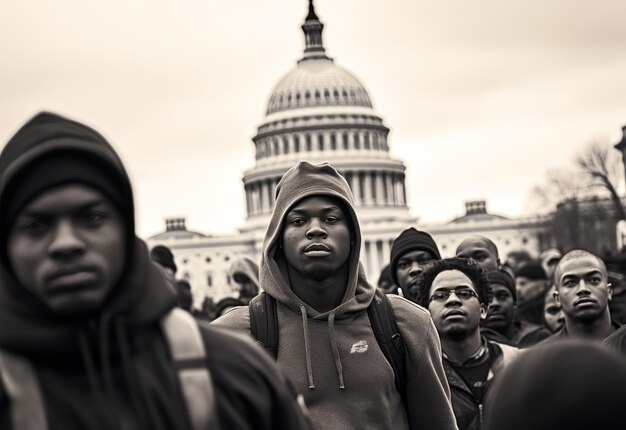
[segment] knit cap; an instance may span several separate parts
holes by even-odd
[[[165,246],[161,245],[156,245],[150,252],[150,259],[162,266],[171,269],[175,274],[177,271],[177,267],[175,263],[173,254],[169,248]]]
[[[398,281],[396,277],[396,269],[398,261],[403,255],[410,251],[419,250],[425,251],[431,254],[434,259],[440,260],[441,256],[439,251],[437,245],[431,235],[424,231],[420,231],[412,227],[411,228],[404,230],[394,241],[391,249],[390,256],[391,263],[390,264],[391,275],[395,284],[398,285]]]
[[[515,302],[517,301],[517,296],[515,284],[515,281],[507,271],[500,269],[488,272],[487,275],[490,284],[496,284],[501,285],[507,288],[511,293]]]
[[[524,277],[528,279],[535,280],[543,280],[547,279],[547,275],[544,269],[539,262],[533,261],[526,263],[516,270],[515,277]]]

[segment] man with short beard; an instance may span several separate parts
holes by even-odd
[[[479,326],[480,320],[486,316],[489,299],[489,283],[484,273],[472,259],[451,258],[438,261],[425,270],[420,277],[417,284],[419,290],[420,304],[428,308],[440,337],[442,345],[444,369],[450,386],[452,397],[452,405],[459,429],[464,430],[477,430],[482,428],[482,405],[491,380],[502,368],[512,361],[519,352],[518,348],[488,340],[480,334]]]
[[[619,324],[612,322],[608,304],[612,295],[612,287],[608,280],[608,273],[604,262],[596,255],[588,251],[580,249],[575,249],[565,254],[557,266],[554,274],[556,289],[554,296],[557,302],[562,306],[565,316],[565,324],[562,329],[543,342],[555,342],[569,338],[579,338],[596,341],[602,341],[612,333],[619,328]]]
[[[418,303],[419,298],[413,296],[412,291],[417,291],[415,288],[418,276],[431,264],[435,261],[440,260],[441,256],[437,246],[431,235],[424,231],[420,231],[412,227],[405,230],[394,240],[390,254],[390,271],[394,284],[398,286],[406,297]]]

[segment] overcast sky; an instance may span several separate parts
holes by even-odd
[[[619,142],[626,119],[626,0],[445,0],[413,1],[316,0],[316,12],[325,25],[324,42],[328,55],[359,78],[369,92],[375,108],[390,129],[389,143],[392,156],[403,160],[407,167],[407,186],[412,213],[424,223],[445,222],[464,213],[465,200],[487,199],[489,212],[515,217],[529,212],[529,189],[540,183],[547,169],[568,165],[579,150],[595,137]],[[306,0],[161,1],[12,0],[0,4],[0,141],[2,146],[21,124],[40,110],[50,110],[87,123],[103,133],[119,151],[133,179],[140,235],[150,236],[163,230],[166,216],[186,216],[188,228],[206,233],[234,232],[245,220],[245,199],[241,180],[244,169],[254,167],[253,137],[262,121],[271,89],[302,55],[304,42],[300,27],[308,10]]]

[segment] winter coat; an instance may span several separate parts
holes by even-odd
[[[450,402],[449,390],[442,365],[440,341],[429,313],[423,308],[398,296],[388,296],[394,310],[398,327],[404,341],[406,364],[406,406],[395,386],[393,370],[378,346],[367,315],[367,309],[375,295],[375,287],[368,283],[359,260],[361,237],[358,220],[355,213],[350,189],[345,180],[328,164],[317,165],[301,162],[286,173],[278,186],[276,204],[265,238],[260,273],[261,287],[276,300],[279,330],[278,363],[304,396],[314,427],[318,429],[455,429],[456,425]],[[286,215],[291,207],[303,198],[315,195],[331,196],[343,202],[351,219],[353,228],[353,244],[348,262],[349,272],[347,285],[336,285],[346,292],[339,305],[328,312],[319,312],[297,297],[289,285],[285,260],[278,244]],[[231,310],[213,323],[235,328],[250,333],[249,309],[244,307]]]
[[[443,363],[447,378],[450,386],[452,398],[452,405],[459,430],[482,430],[482,424],[483,404],[476,399],[470,388],[448,360],[444,359]],[[520,351],[516,348],[506,344],[489,341],[492,346],[501,350],[502,354],[491,366],[488,379],[489,380],[501,370],[509,364],[516,358]]]

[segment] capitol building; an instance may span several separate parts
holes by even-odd
[[[466,202],[466,215],[446,224],[427,226],[417,224],[417,218],[411,214],[406,195],[404,162],[390,157],[388,139],[389,129],[374,108],[371,96],[356,76],[337,64],[326,54],[323,41],[323,26],[310,0],[308,13],[302,26],[305,44],[302,57],[292,69],[277,82],[268,99],[265,116],[254,137],[255,165],[243,173],[243,181],[247,216],[238,234],[214,236],[187,230],[183,218],[166,220],[166,231],[147,239],[150,247],[161,244],[173,250],[179,270],[178,276],[190,282],[194,296],[194,307],[200,307],[205,297],[212,297],[214,301],[234,293],[235,285],[228,276],[228,268],[234,259],[245,255],[260,262],[263,239],[274,205],[274,190],[284,172],[301,160],[317,163],[328,161],[344,176],[352,189],[362,232],[361,260],[370,281],[377,281],[381,268],[389,262],[391,243],[403,229],[414,226],[432,233],[444,256],[451,256],[459,242],[471,234],[483,234],[493,239],[504,256],[508,251],[523,248],[536,256],[544,245],[545,222],[540,219],[512,220],[487,213],[485,201]]]

